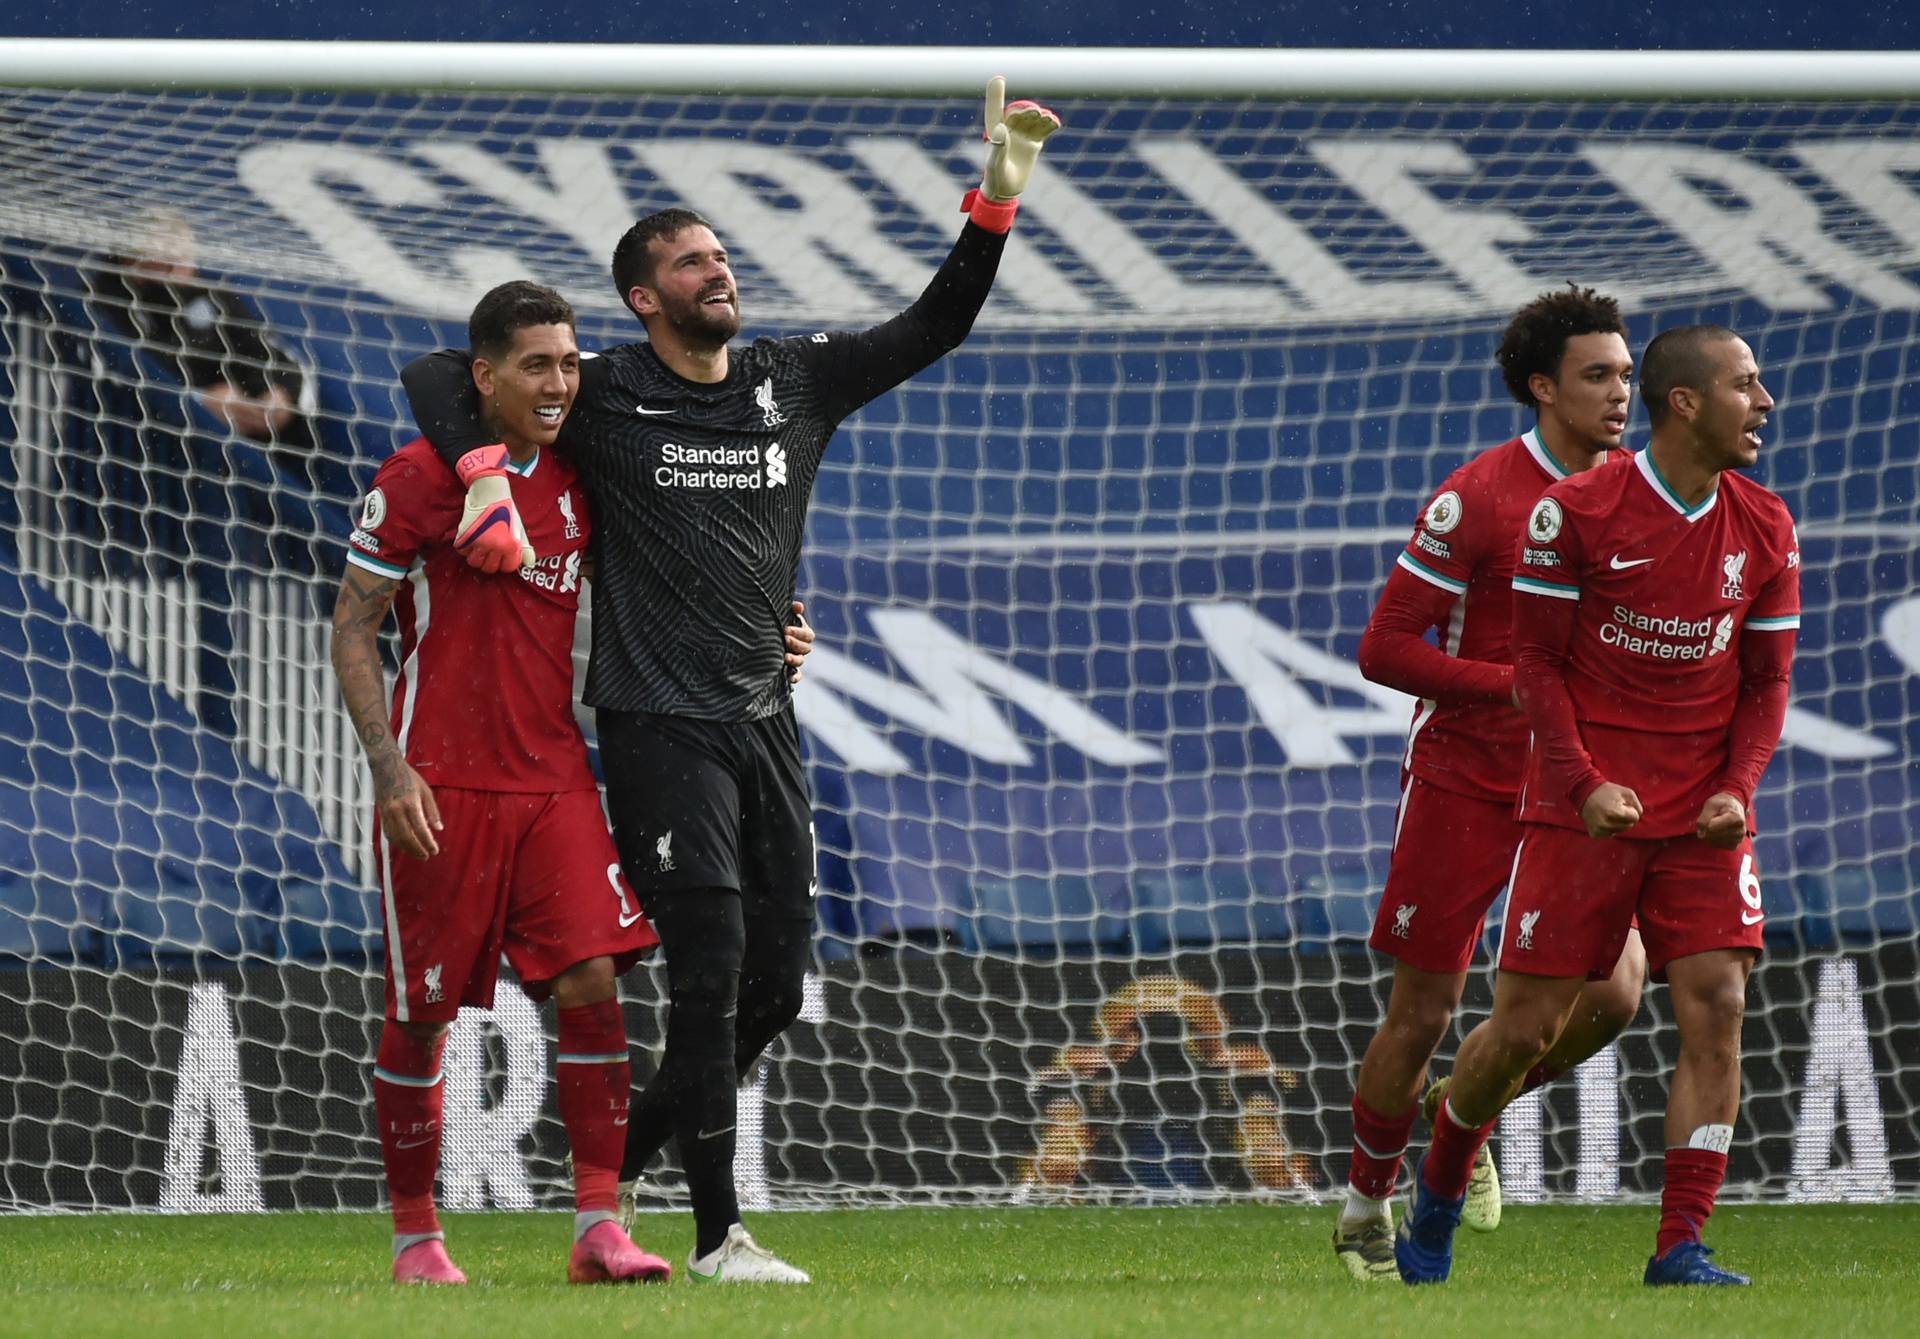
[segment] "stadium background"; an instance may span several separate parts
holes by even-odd
[[[1049,364],[1060,335],[1005,322],[983,332],[934,383],[865,418],[838,470],[822,476],[804,585],[831,655],[881,671],[901,647],[864,615],[902,604],[1162,746],[1163,758],[1132,772],[1061,743],[1030,710],[1006,718],[1023,758],[993,760],[864,711],[903,766],[861,770],[814,752],[822,825],[823,1023],[804,1026],[768,1079],[768,1144],[775,1180],[898,1191],[1013,1181],[1045,1098],[1033,1077],[1144,960],[1202,979],[1298,1087],[1293,1141],[1317,1155],[1341,1148],[1345,1077],[1373,1005],[1361,937],[1390,826],[1396,747],[1378,721],[1345,742],[1347,761],[1298,768],[1238,684],[1223,682],[1182,610],[1234,600],[1348,661],[1394,531],[1454,461],[1519,426],[1489,368],[1499,311],[1392,334],[1322,322],[1240,341],[1188,319],[1160,337],[1135,320]],[[235,688],[200,675],[197,697],[130,662],[27,572],[17,547],[0,558],[0,604],[9,610],[0,715],[12,759],[0,784],[2,952],[33,965],[0,969],[0,996],[26,1026],[0,1028],[6,1200],[26,1205],[163,1203],[192,980],[230,989],[266,1204],[372,1204],[374,1158],[362,1108],[371,899],[312,801],[203,722]],[[1770,1007],[1746,1116],[1760,1134],[1733,1179],[1784,1185],[1818,967],[1835,949],[1854,948],[1885,1110],[1910,1113],[1915,1058],[1912,663],[1872,635],[1914,592],[1912,548],[1835,532],[1807,543],[1812,595],[1796,703],[1892,746],[1877,762],[1798,751],[1775,766],[1760,807],[1775,959],[1757,989]],[[1775,294],[1677,292],[1636,308],[1631,338],[1699,316],[1776,332],[1761,358],[1783,368],[1779,444],[1764,468],[1804,523],[1913,525],[1916,442],[1909,311],[1838,303],[1781,324]],[[1045,31],[1007,6],[943,25],[888,9],[783,15],[724,5],[655,16],[617,40],[1246,43],[1592,47],[1716,45],[1707,16],[1583,13],[1516,25],[1509,7],[1464,6],[1398,33],[1320,8],[1187,25],[1096,5]],[[361,466],[395,441],[394,367],[459,331],[391,299],[235,263],[215,267],[258,299],[274,329],[305,333],[341,475],[317,503],[275,494],[276,524],[342,533]],[[156,424],[189,478],[207,460],[245,471],[134,349],[75,341],[69,371],[124,358],[120,377],[86,378],[92,400],[48,406],[5,388],[0,428],[101,434],[100,499],[122,498],[110,471],[151,459]],[[513,39],[523,34],[426,7],[379,15],[288,5],[255,17],[213,6],[99,17],[90,35]],[[217,523],[156,540],[151,510],[105,508],[87,522],[109,555],[137,533],[217,608],[240,604],[231,572],[269,565],[228,493],[178,506]],[[1806,12],[1741,33],[1755,47],[1920,46],[1914,15]],[[42,235],[4,246],[7,309],[83,330],[85,311],[58,311],[79,254]],[[1092,528],[1114,523],[1204,551],[953,553],[936,540]],[[1279,155],[1325,107],[1241,109],[1224,128],[1199,112],[1151,125]],[[1818,114],[1782,119],[1731,111],[1682,125],[1678,136],[1779,162]],[[1628,1048],[1627,1190],[1657,1147],[1658,1044],[1644,1025]],[[1139,106],[1079,107],[1110,139],[1082,164],[1097,173],[1150,124]],[[1549,1159],[1554,1186],[1573,1189],[1581,1160],[1567,1092]],[[1600,127],[1601,109],[1538,110],[1526,129],[1569,142]],[[602,17],[565,5],[542,21],[547,40],[608,38]],[[1892,1121],[1888,1155],[1899,1188],[1920,1184],[1913,1125]],[[766,126],[808,109],[759,98],[708,109],[713,116]],[[1363,539],[1261,549],[1247,535],[1338,530]],[[749,270],[746,311],[798,330],[801,306],[757,303]],[[527,1149],[537,1182],[556,1168],[552,1121]],[[146,162],[132,117],[114,159],[131,178]],[[1346,131],[1395,133],[1398,113],[1378,109],[1346,120]],[[959,141],[971,112],[956,106],[923,132]],[[1112,417],[1091,427],[1072,388],[1092,386]],[[979,403],[982,384],[1018,386],[1014,410]],[[1795,408],[1795,386],[1835,395],[1824,412]],[[1179,274],[1221,283],[1204,246]],[[588,318],[589,340],[625,335],[604,310]],[[1322,702],[1352,712],[1388,710],[1344,691]],[[511,219],[488,225],[521,243],[544,236]],[[231,627],[205,632],[202,644],[230,653]],[[242,952],[291,965],[229,967]],[[197,1162],[212,1205],[225,1182]],[[603,103],[607,122],[646,109]]]

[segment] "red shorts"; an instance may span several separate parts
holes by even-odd
[[[1435,973],[1460,973],[1469,967],[1488,911],[1508,882],[1521,832],[1511,801],[1497,802],[1451,792],[1412,776],[1405,778],[1387,881],[1369,945],[1413,967]]]
[[[1525,823],[1501,942],[1500,968],[1543,977],[1604,979],[1612,975],[1629,929],[1637,923],[1654,976],[1663,980],[1666,965],[1678,958],[1716,949],[1763,949],[1764,913],[1761,890],[1750,837],[1734,850],[1718,849],[1693,836],[1637,841],[1622,837],[1595,840],[1579,830]]]
[[[375,823],[375,856],[381,879],[387,948],[386,1015],[400,1021],[452,1021],[461,1006],[491,1007],[502,952],[535,1000],[545,998],[550,980],[580,962],[609,955],[622,973],[659,942],[626,883],[595,790],[529,794],[436,788],[434,794],[443,822],[439,854],[422,862],[392,849]]]

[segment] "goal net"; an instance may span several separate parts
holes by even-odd
[[[742,1091],[740,1172],[749,1203],[1317,1197],[1344,1183],[1352,1079],[1391,975],[1364,943],[1385,873],[1410,702],[1359,677],[1357,637],[1417,509],[1454,465],[1530,425],[1500,388],[1492,353],[1514,307],[1571,279],[1620,297],[1636,349],[1666,325],[1721,320],[1748,338],[1780,403],[1757,473],[1799,518],[1806,604],[1786,739],[1757,801],[1768,952],[1752,984],[1733,1193],[1799,1199],[1911,1197],[1920,1191],[1915,709],[1920,700],[1920,103],[1400,100],[1051,97],[1069,127],[1049,147],[981,322],[964,348],[846,423],[817,482],[799,588],[821,637],[797,698],[818,815],[818,937],[806,1012]],[[410,428],[397,369],[461,333],[476,295],[512,276],[555,284],[578,304],[587,348],[636,338],[604,272],[613,241],[641,213],[683,203],[711,217],[736,259],[750,335],[870,324],[905,305],[945,253],[979,164],[978,105],[967,95],[426,93],[0,89],[0,753],[0,1209],[375,1207],[383,1196],[369,1082],[382,964],[366,777],[327,668],[328,615],[359,490]],[[1657,1190],[1674,1030],[1659,986],[1619,1045],[1509,1112],[1496,1143],[1510,1198],[1610,1198]],[[493,1014],[463,1016],[450,1053],[443,1201],[458,1208],[563,1202],[550,1021],[507,983]],[[640,1077],[660,1052],[657,967],[623,983]],[[1459,1025],[1487,1008],[1484,955]]]

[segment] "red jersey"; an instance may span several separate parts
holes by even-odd
[[[1625,835],[1649,839],[1691,834],[1703,802],[1718,790],[1733,790],[1751,808],[1752,789],[1778,741],[1786,703],[1786,673],[1799,620],[1799,550],[1792,518],[1777,495],[1739,474],[1724,472],[1710,497],[1689,509],[1661,476],[1648,452],[1551,486],[1533,509],[1517,549],[1515,636],[1521,691],[1535,735],[1520,812],[1521,819],[1580,828],[1579,806],[1603,780],[1627,786],[1638,794],[1644,817]]]
[[[475,571],[451,546],[466,490],[423,438],[396,451],[379,469],[350,542],[349,563],[402,582],[394,606],[401,633],[402,668],[393,690],[392,727],[406,758],[430,784],[484,791],[555,793],[596,787],[573,710],[573,645],[579,606],[580,570],[591,529],[587,500],[573,468],[554,451],[541,451],[524,467],[509,465],[511,490],[539,562],[533,570],[491,575]]]
[[[1516,540],[1532,507],[1548,485],[1569,475],[1533,429],[1468,461],[1452,473],[1422,512],[1363,636],[1360,660],[1368,677],[1419,695],[1404,761],[1407,771],[1438,788],[1495,802],[1512,803],[1521,786],[1529,731],[1524,716],[1512,704],[1511,614]],[[1421,639],[1430,626],[1440,631],[1439,654],[1454,660],[1443,665]]]

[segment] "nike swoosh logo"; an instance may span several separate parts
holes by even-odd
[[[397,1141],[395,1145],[396,1149],[404,1150],[422,1147],[434,1142],[430,1137],[412,1141]]]
[[[642,913],[635,913],[628,915],[622,915],[618,918],[620,927],[625,928],[629,927],[641,918]]]
[[[1764,919],[1765,912],[1756,912],[1754,913],[1742,912],[1741,917],[1742,924],[1746,926],[1750,926],[1758,923]]]
[[[1615,571],[1625,570],[1650,563],[1655,559],[1649,558],[1626,561],[1622,561],[1620,556],[1616,554],[1610,559],[1610,567]]]
[[[654,416],[661,415],[670,415],[676,411],[671,407],[662,409],[650,408],[644,405],[636,405],[635,412],[642,415]]]
[[[696,1139],[703,1140],[717,1137],[734,1131],[735,1126],[729,1126],[709,1131],[702,1131],[697,1134]]]

